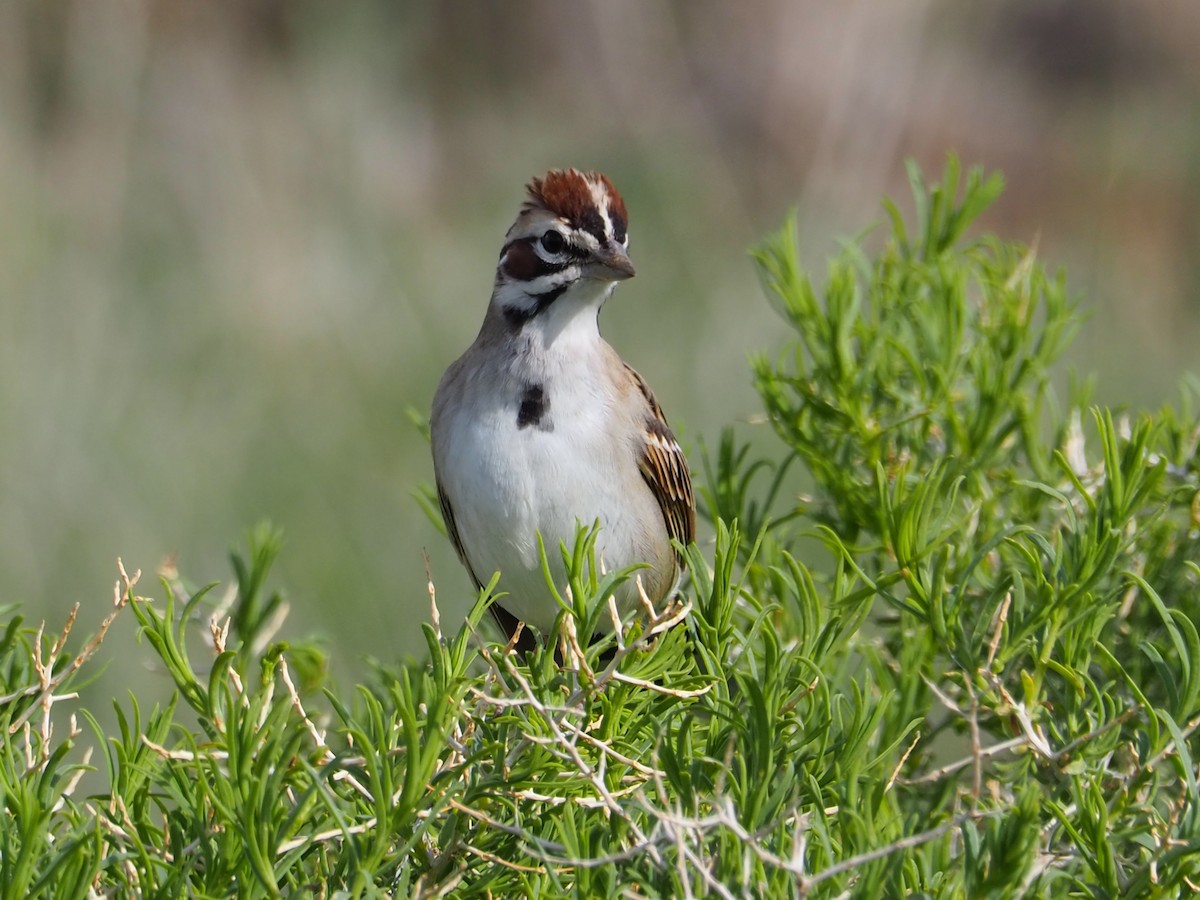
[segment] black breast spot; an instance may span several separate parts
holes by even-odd
[[[522,429],[531,426],[538,428],[544,431],[552,431],[552,426],[546,419],[549,408],[549,400],[542,384],[533,384],[527,386],[521,400],[517,420],[518,427]]]

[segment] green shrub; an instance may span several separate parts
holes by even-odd
[[[7,737],[0,763],[0,892],[4,897],[121,895],[670,896],[1168,896],[1192,891],[1200,875],[1195,731],[1200,724],[1200,463],[1194,381],[1177,408],[1131,418],[1092,408],[1078,387],[1060,411],[1051,395],[1052,368],[1080,322],[1061,276],[1047,276],[1030,249],[967,231],[1000,190],[999,178],[961,172],[952,158],[941,183],[929,187],[912,171],[917,220],[910,224],[888,203],[888,233],[844,247],[819,291],[799,264],[791,226],[755,251],[765,288],[795,336],[779,359],[754,358],[754,379],[782,448],[776,461],[759,458],[730,430],[703,460],[699,489],[716,541],[685,548],[692,577],[683,604],[656,611],[616,640],[584,649],[572,638],[607,610],[599,599],[634,571],[591,576],[592,531],[562,550],[572,573],[559,647],[518,661],[479,631],[491,591],[484,591],[463,628],[425,624],[429,660],[379,672],[348,697],[330,687],[314,648],[273,642],[283,605],[263,586],[279,540],[268,528],[253,533],[227,617],[209,626],[210,594],[163,579],[164,601],[145,601],[123,569],[111,615],[79,652],[10,616],[0,643],[0,721]],[[71,718],[71,689],[125,607],[176,684],[175,699],[145,715],[135,699],[116,702],[117,733],[105,735],[94,717]],[[797,459],[811,482],[811,498],[788,493]],[[80,779],[90,766],[103,789],[81,797]]]

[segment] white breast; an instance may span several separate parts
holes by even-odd
[[[635,446],[628,433],[628,411],[614,407],[624,400],[594,374],[603,354],[588,348],[582,353],[566,354],[550,369],[530,376],[543,377],[547,414],[539,425],[518,426],[517,412],[527,381],[508,372],[477,372],[458,387],[461,400],[432,423],[439,481],[452,506],[459,535],[474,575],[486,582],[496,570],[501,573],[500,589],[508,593],[501,603],[510,613],[547,633],[559,611],[542,573],[536,535],[541,532],[555,582],[562,592],[566,577],[558,544],[573,545],[578,524],[589,525],[598,519],[602,527],[597,544],[598,555],[608,571],[647,561],[659,568],[672,566],[662,514],[638,470]],[[628,609],[633,598],[632,587],[617,598]]]

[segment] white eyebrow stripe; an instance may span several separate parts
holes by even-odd
[[[593,201],[604,223],[604,231],[606,239],[613,239],[614,235],[613,226],[609,213],[608,195],[607,190],[602,182],[588,180],[588,184]]]
[[[583,245],[588,249],[594,251],[599,249],[600,243],[596,237],[588,231],[581,229],[572,229],[572,238]]]

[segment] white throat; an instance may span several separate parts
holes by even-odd
[[[569,354],[600,339],[598,317],[600,309],[616,287],[616,282],[587,278],[578,280],[546,307],[520,324],[517,339],[521,343],[528,343],[534,351],[554,355]],[[537,306],[538,296],[529,294],[512,283],[500,285],[493,298],[493,304],[502,315],[505,308],[531,310]]]

